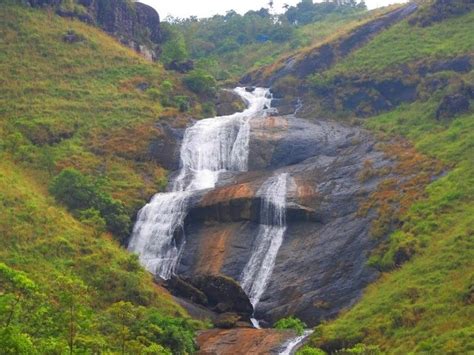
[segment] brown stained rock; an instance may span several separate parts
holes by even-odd
[[[202,332],[198,336],[197,341],[200,349],[196,354],[203,355],[237,355],[260,354],[277,354],[279,349],[285,341],[294,336],[294,332],[290,331],[282,331],[270,329],[254,329],[238,328],[226,330],[214,329]]]
[[[196,272],[200,274],[216,274],[220,273],[223,264],[226,257],[227,252],[229,249],[228,247],[233,230],[232,226],[225,225],[218,228],[213,232],[209,232],[202,236],[196,267]]]
[[[306,180],[300,177],[295,177],[294,181],[296,185],[296,198],[299,203],[306,206],[311,206],[314,202],[314,201],[318,194],[314,186],[312,185]]]
[[[255,188],[248,183],[243,184],[227,186],[213,190],[206,194],[203,198],[200,205],[204,207],[205,206],[215,205],[221,203],[227,202],[234,199],[247,199],[252,197],[256,194]]]

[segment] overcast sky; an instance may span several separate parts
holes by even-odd
[[[249,10],[257,10],[267,5],[269,0],[139,0],[142,2],[152,6],[159,12],[161,18],[171,15],[177,17],[188,17],[192,15],[200,17],[209,17],[218,13],[223,15],[229,10],[233,9],[240,13],[244,13]],[[370,9],[395,3],[400,3],[408,1],[406,0],[364,0]],[[283,4],[287,4],[294,5],[300,2],[300,0],[274,0],[274,7],[280,10]]]

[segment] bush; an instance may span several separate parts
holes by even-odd
[[[0,349],[2,349],[2,354],[9,355],[7,354],[18,355],[24,355],[37,354],[30,339],[27,335],[21,333],[20,331],[13,327],[3,328],[5,329],[0,330]]]
[[[306,327],[306,324],[299,319],[293,316],[288,317],[280,319],[279,321],[275,323],[274,327],[277,329],[291,329],[296,331],[298,335],[302,335],[303,334]]]
[[[77,215],[81,220],[85,219],[89,222],[93,222],[94,226],[100,229],[103,223],[100,219],[104,220],[108,230],[117,236],[122,240],[127,237],[130,231],[131,221],[122,202],[115,200],[107,193],[103,191],[91,179],[75,169],[68,168],[65,169],[53,179],[49,189],[53,196],[60,202],[66,205],[68,209]]]
[[[382,354],[382,353],[378,346],[373,345],[357,344],[353,348],[338,350],[340,351],[336,351],[336,354],[345,355],[357,354],[364,355],[378,355]]]
[[[197,94],[211,96],[215,94],[217,89],[217,84],[215,78],[210,74],[205,71],[200,69],[196,69],[189,73],[184,79],[184,84],[192,91]]]
[[[312,348],[308,346],[306,346],[297,351],[297,355],[326,355],[326,354],[323,350],[315,348]]]

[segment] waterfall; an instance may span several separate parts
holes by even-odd
[[[303,334],[291,339],[286,343],[283,345],[283,349],[279,353],[279,355],[290,355],[295,353],[295,352],[303,343],[313,332],[313,330],[305,330]]]
[[[258,191],[256,195],[261,197],[260,224],[255,246],[252,254],[241,275],[241,285],[255,308],[266,288],[274,267],[277,254],[282,243],[284,234],[286,230],[286,199],[288,174],[284,173],[268,178]]]
[[[183,223],[187,213],[189,197],[200,190],[214,188],[218,180],[219,174],[226,171],[247,171],[250,128],[250,120],[255,117],[264,115],[266,109],[270,107],[271,97],[267,89],[257,88],[252,92],[248,92],[243,88],[238,88],[234,90],[248,105],[247,110],[231,115],[200,120],[186,130],[180,152],[181,169],[175,180],[170,183],[171,192],[156,194],[149,203],[139,211],[128,248],[131,252],[138,253],[140,261],[148,271],[165,279],[169,279],[175,271],[185,243]]]

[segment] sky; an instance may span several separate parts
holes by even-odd
[[[242,14],[250,10],[257,10],[268,5],[269,0],[138,0],[155,8],[159,13],[162,19],[169,15],[182,18],[191,16],[204,17],[209,17],[218,13],[223,14],[232,9]],[[395,3],[402,3],[408,0],[365,0],[367,6],[371,9]],[[295,5],[301,0],[274,0],[274,6],[276,10],[281,9],[283,4]]]

